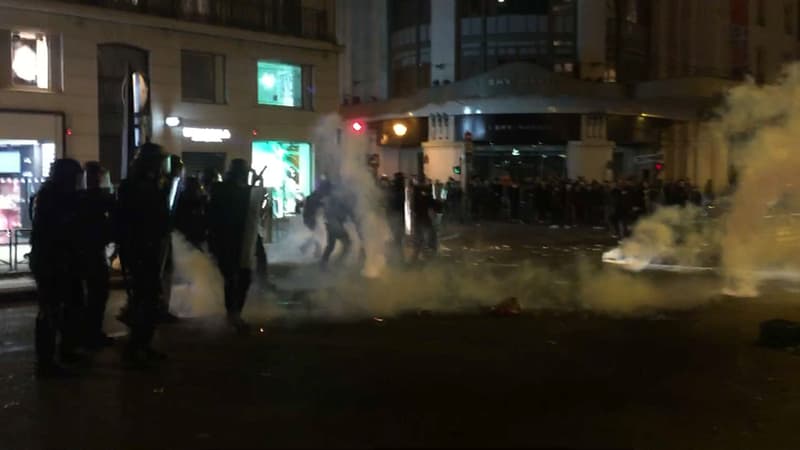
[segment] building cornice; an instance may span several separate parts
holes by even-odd
[[[475,114],[502,114],[557,113],[641,115],[679,120],[694,120],[715,104],[725,92],[738,83],[727,80],[700,77],[639,83],[635,85],[614,84],[585,81],[553,73],[532,64],[518,63],[501,67],[476,77],[449,85],[424,89],[411,96],[383,101],[340,107],[340,113],[347,119],[385,120],[411,116],[424,117],[436,112],[450,115]]]
[[[343,46],[324,41],[247,30],[236,28],[185,21],[157,16],[98,7],[75,4],[68,4],[46,0],[27,1],[23,0],[0,0],[0,8],[29,12],[40,13],[100,21],[106,23],[132,25],[159,30],[192,34],[224,39],[229,39],[307,50],[314,50],[324,52],[343,52]]]

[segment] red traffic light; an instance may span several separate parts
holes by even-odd
[[[661,172],[664,168],[664,164],[659,162],[660,163],[655,163],[655,170],[659,172]]]
[[[351,129],[354,133],[359,134],[363,133],[364,129],[365,130],[366,126],[363,122],[359,121],[356,121],[351,124]]]

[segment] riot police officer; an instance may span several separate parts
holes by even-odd
[[[184,182],[183,177],[184,165],[182,160],[178,155],[171,154],[167,156],[168,160],[167,167],[167,178],[165,190],[170,214],[169,231],[171,232],[176,225],[177,217],[177,206],[179,194],[184,189]],[[171,239],[168,239],[166,252],[164,269],[162,273],[162,285],[158,317],[159,322],[168,324],[178,322],[179,318],[170,312],[171,290],[174,273],[174,265]]]
[[[152,349],[151,341],[155,331],[161,295],[163,274],[168,256],[169,230],[169,177],[168,158],[158,144],[146,143],[139,150],[126,179],[120,184],[115,215],[116,232],[122,266],[129,287],[129,299],[127,323],[130,329],[130,338],[123,355],[124,361],[132,367],[142,367],[155,360],[163,359],[164,355]]]
[[[434,218],[436,213],[441,212],[439,202],[433,198],[432,185],[428,184],[416,184],[413,189],[412,215],[413,225],[413,229],[414,251],[412,259],[418,261],[422,253],[426,248],[435,254],[438,246]]]
[[[176,230],[183,234],[187,241],[198,249],[201,249],[206,239],[207,228],[206,221],[206,217],[207,203],[203,191],[203,187],[197,177],[187,177],[184,183],[176,203],[174,218],[174,225]]]
[[[108,172],[96,160],[85,163],[83,190],[80,197],[80,215],[81,227],[79,236],[80,242],[80,266],[86,294],[86,307],[84,317],[84,341],[87,348],[96,349],[111,345],[114,341],[103,332],[103,323],[109,292],[109,271],[106,247],[111,241],[111,213],[115,202]]]
[[[43,185],[36,197],[33,212],[33,222],[31,238],[31,267],[37,286],[39,309],[36,320],[35,341],[37,360],[37,376],[56,376],[66,374],[65,370],[55,359],[57,341],[60,333],[59,352],[61,363],[71,363],[80,359],[76,351],[80,337],[81,290],[80,273],[77,266],[79,242],[75,238],[80,227],[78,211],[79,205],[78,188],[82,171],[79,163],[71,159],[59,159],[52,164],[50,177]]]
[[[224,278],[225,303],[229,323],[240,332],[244,333],[248,331],[248,325],[242,320],[241,315],[252,279],[252,266],[256,255],[257,235],[257,222],[264,190],[261,188],[254,188],[247,183],[250,170],[246,161],[242,159],[233,159],[223,182],[213,185],[208,212],[208,237],[209,249],[215,258]],[[255,191],[259,189],[260,194]]]

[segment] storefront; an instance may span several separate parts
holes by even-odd
[[[314,160],[311,145],[305,142],[296,142],[272,140],[268,141],[253,141],[252,146],[251,168],[258,174],[262,175],[265,187],[269,188],[273,199],[273,217],[282,218],[296,213],[300,201],[310,194],[313,188],[313,181]]]
[[[31,196],[37,192],[42,183],[49,174],[51,163],[64,155],[64,116],[59,113],[7,111],[0,111],[0,230],[4,230],[30,227],[29,208]],[[7,240],[7,235],[0,233],[3,240]]]

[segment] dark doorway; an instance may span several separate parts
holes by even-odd
[[[225,173],[226,154],[223,152],[198,152],[188,151],[182,153],[182,157],[186,175],[198,175],[205,169],[210,168],[214,168],[221,174]]]
[[[122,44],[99,44],[98,49],[98,96],[99,146],[100,164],[109,169],[113,181],[118,182],[126,171],[124,167],[132,156],[131,149],[137,142],[145,142],[150,135],[149,102],[144,107],[135,134],[127,124],[129,115],[126,111],[130,105],[126,99],[130,96],[125,94],[132,82],[131,74],[135,72],[141,74],[145,81],[149,81],[149,56],[146,50]],[[135,139],[128,138],[135,135]]]

